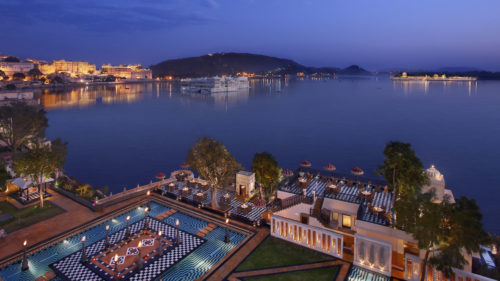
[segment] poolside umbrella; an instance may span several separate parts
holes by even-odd
[[[161,172],[157,174],[156,177],[157,179],[161,180],[165,179],[166,175],[163,173]]]
[[[288,169],[287,169],[283,171],[283,176],[288,177],[294,176],[293,175],[293,171]]]
[[[186,162],[183,162],[180,167],[183,169],[187,169],[191,166]]]
[[[311,167],[311,162],[307,160],[305,160],[301,162],[300,165],[300,166],[305,167]]]
[[[364,174],[364,172],[361,168],[357,167],[356,167],[352,169],[351,168],[351,173],[356,176],[356,182],[359,175],[360,176]]]
[[[335,171],[336,169],[336,168],[333,164],[329,163],[325,165],[324,168],[326,171]]]

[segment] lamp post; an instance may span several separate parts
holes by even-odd
[[[160,231],[162,230],[158,231],[158,252],[159,256],[162,256],[163,254],[162,247],[160,239],[162,235],[162,231]]]
[[[81,259],[81,263],[85,264],[87,260],[87,256],[85,250],[85,244],[86,236],[82,236],[81,240],[82,246],[82,252]]]
[[[180,243],[179,234],[179,227],[180,223],[179,219],[176,219],[175,223],[176,227],[176,244],[179,244]]]
[[[29,266],[27,258],[27,241],[26,239],[23,243],[23,252],[22,265],[21,267],[22,271],[28,270],[29,268]]]
[[[106,225],[105,228],[106,233],[105,240],[105,249],[108,249],[110,245],[109,240],[108,231],[109,233],[109,227],[110,229],[109,225]]]
[[[150,208],[149,206],[146,206],[145,211],[145,217],[144,230],[147,230],[149,227],[149,219],[148,219]]]
[[[126,229],[125,238],[128,239],[130,235],[130,231],[129,224],[130,216],[127,216],[126,219]]]
[[[227,225],[228,227],[229,222],[229,218],[226,218],[225,223],[226,224],[225,231],[225,236],[224,241],[225,243],[229,243],[230,241],[228,230]]]
[[[141,251],[142,243],[143,242],[139,241],[138,248],[138,257],[137,266],[140,271],[143,267],[143,260],[141,256]]]
[[[118,279],[119,278],[118,267],[118,254],[115,254],[114,259],[114,273],[115,279]]]

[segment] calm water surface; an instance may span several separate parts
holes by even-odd
[[[500,233],[499,219],[500,171],[500,82],[481,81],[477,83],[394,83],[386,77],[371,78],[345,78],[334,80],[268,80],[252,81],[250,91],[210,96],[182,95],[176,83],[158,83],[123,85],[43,93],[40,97],[48,112],[50,128],[47,133],[49,138],[61,137],[70,143],[65,168],[67,173],[93,185],[102,186],[107,185],[115,192],[149,182],[159,171],[167,173],[177,168],[184,161],[186,152],[198,137],[208,136],[221,140],[239,161],[249,170],[254,152],[268,151],[274,154],[283,168],[295,168],[302,159],[310,160],[317,169],[330,162],[337,166],[338,172],[348,172],[354,165],[363,168],[369,176],[374,176],[374,170],[383,160],[382,152],[386,143],[391,140],[410,142],[426,166],[433,164],[444,174],[447,186],[458,196],[464,195],[475,198],[480,205],[487,230]]]

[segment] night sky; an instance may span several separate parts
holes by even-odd
[[[474,67],[489,70],[500,70],[500,0],[423,0],[415,1],[393,0],[318,0],[304,1],[282,0],[59,0],[0,0],[0,52],[24,58],[86,60],[99,65],[103,63],[140,63],[148,65],[167,59],[201,55],[214,52],[247,52],[289,58],[306,65],[345,67],[352,64],[358,64],[370,70],[384,70],[389,68],[432,69],[443,67]]]

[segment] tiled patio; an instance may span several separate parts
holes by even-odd
[[[229,214],[234,216],[241,217],[246,219],[250,222],[256,222],[262,220],[262,214],[268,209],[265,207],[258,207],[254,204],[250,202],[245,202],[242,200],[235,198],[234,192],[230,191],[225,192],[217,188],[217,201],[220,202],[219,198],[229,193],[230,199],[229,204],[231,208],[229,211]],[[190,194],[182,194],[183,188],[188,187],[186,183],[182,181],[177,181],[173,183],[178,187],[174,191],[169,191],[168,186],[161,186],[160,194],[171,197],[176,198],[181,198],[195,205],[198,205],[196,203],[202,204],[206,206],[211,204],[212,191],[209,187],[206,191],[200,188],[193,187]],[[246,215],[243,211],[238,211],[238,207],[244,203],[247,205],[252,206],[252,208]],[[195,197],[197,193],[203,193],[203,199],[199,202]]]

